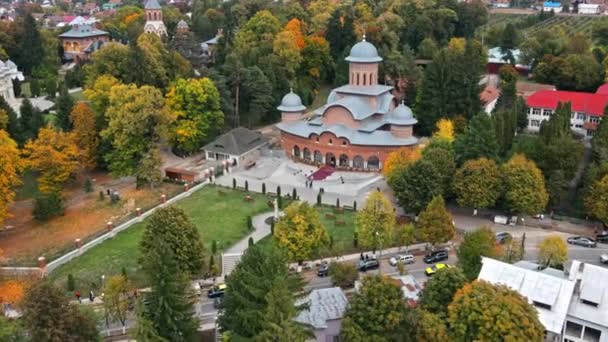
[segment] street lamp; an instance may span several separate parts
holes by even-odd
[[[377,243],[379,240],[380,244],[378,262],[379,266],[378,264],[379,275],[383,274],[382,273],[381,266],[382,248],[382,243],[380,239],[380,235],[378,231],[375,232],[376,238]]]

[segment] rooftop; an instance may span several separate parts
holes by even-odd
[[[580,284],[575,290],[571,300],[568,315],[576,318],[603,326],[608,328],[608,269],[598,266],[590,264],[583,264],[574,260],[570,273]]]
[[[553,109],[557,108],[558,103],[562,103],[571,102],[572,110],[574,112],[581,112],[596,116],[603,116],[604,110],[608,104],[608,93],[605,92],[606,88],[603,86],[598,89],[599,93],[590,93],[569,91],[549,90],[541,90],[536,92],[527,98],[527,106],[530,107]]]
[[[146,0],[144,8],[147,9],[161,9],[161,7],[158,1],[156,0]]]
[[[70,30],[58,36],[61,38],[84,38],[96,36],[108,35],[108,32],[100,30],[91,25],[86,24],[82,25],[78,25],[72,26]]]
[[[377,63],[383,60],[379,55],[376,47],[372,44],[366,41],[365,35],[363,35],[362,41],[357,43],[351,48],[349,56],[344,59],[349,62],[362,63]]]
[[[344,316],[348,303],[347,299],[342,290],[338,287],[332,287],[334,288],[320,289],[313,290],[305,299],[297,303],[299,305],[308,304],[308,308],[301,311],[295,319],[297,322],[311,326],[315,329],[322,329],[327,328],[327,321],[340,319]]]
[[[223,153],[233,155],[241,155],[265,144],[269,141],[260,133],[243,127],[238,127],[220,136],[212,142],[201,148],[201,150]]]

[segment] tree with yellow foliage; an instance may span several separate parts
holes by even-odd
[[[448,119],[440,119],[436,124],[437,129],[433,134],[433,138],[437,138],[446,140],[450,142],[454,141],[455,137],[454,130],[454,124],[452,120]]]
[[[357,214],[355,221],[357,236],[360,243],[363,247],[376,249],[386,247],[388,243],[392,242],[392,238],[395,232],[396,218],[393,206],[389,200],[379,191],[372,191],[369,195],[363,208]]]
[[[79,162],[81,154],[74,140],[74,134],[57,131],[49,127],[40,129],[36,140],[32,141],[28,141],[24,148],[23,153],[26,158],[26,167],[41,172],[38,179],[39,189],[44,194],[58,193],[62,190],[62,186],[79,167]]]
[[[329,237],[327,231],[321,222],[317,211],[305,202],[294,202],[285,209],[285,214],[276,224],[274,230],[274,234],[278,241],[279,246],[285,249],[292,260],[302,261],[314,256],[319,250],[329,242]]]
[[[6,131],[0,129],[0,225],[7,216],[8,218],[8,209],[13,201],[15,195],[14,188],[21,183],[19,176],[19,174],[22,169],[23,164],[20,156],[20,152],[15,141],[11,139]]]
[[[560,268],[563,267],[563,263],[568,260],[568,247],[566,243],[562,237],[556,234],[546,237],[543,241],[539,242],[537,246],[539,250],[538,256],[539,260],[539,264],[544,265],[550,267],[556,267]]]
[[[9,303],[13,305],[19,305],[24,295],[26,289],[26,285],[24,282],[16,280],[10,280],[0,283],[0,304],[5,303]]]
[[[407,147],[402,147],[388,154],[383,167],[383,173],[388,179],[398,170],[404,169],[409,165],[421,158],[421,154],[420,149],[414,149]]]
[[[93,169],[96,165],[96,153],[99,142],[98,134],[96,130],[95,119],[95,115],[87,103],[83,102],[78,102],[73,108],[70,114],[70,120],[73,127],[72,134],[73,132],[75,142],[81,153],[81,157],[80,162],[82,166],[88,169]]]

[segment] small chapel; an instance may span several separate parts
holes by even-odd
[[[167,36],[167,30],[165,25],[163,21],[162,8],[157,0],[146,0],[144,8],[145,12],[146,20],[144,27],[144,33],[153,33],[159,36]]]

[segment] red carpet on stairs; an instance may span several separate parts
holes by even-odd
[[[312,179],[315,180],[323,180],[329,176],[333,173],[335,169],[331,166],[329,165],[325,165],[321,167],[311,175]]]

